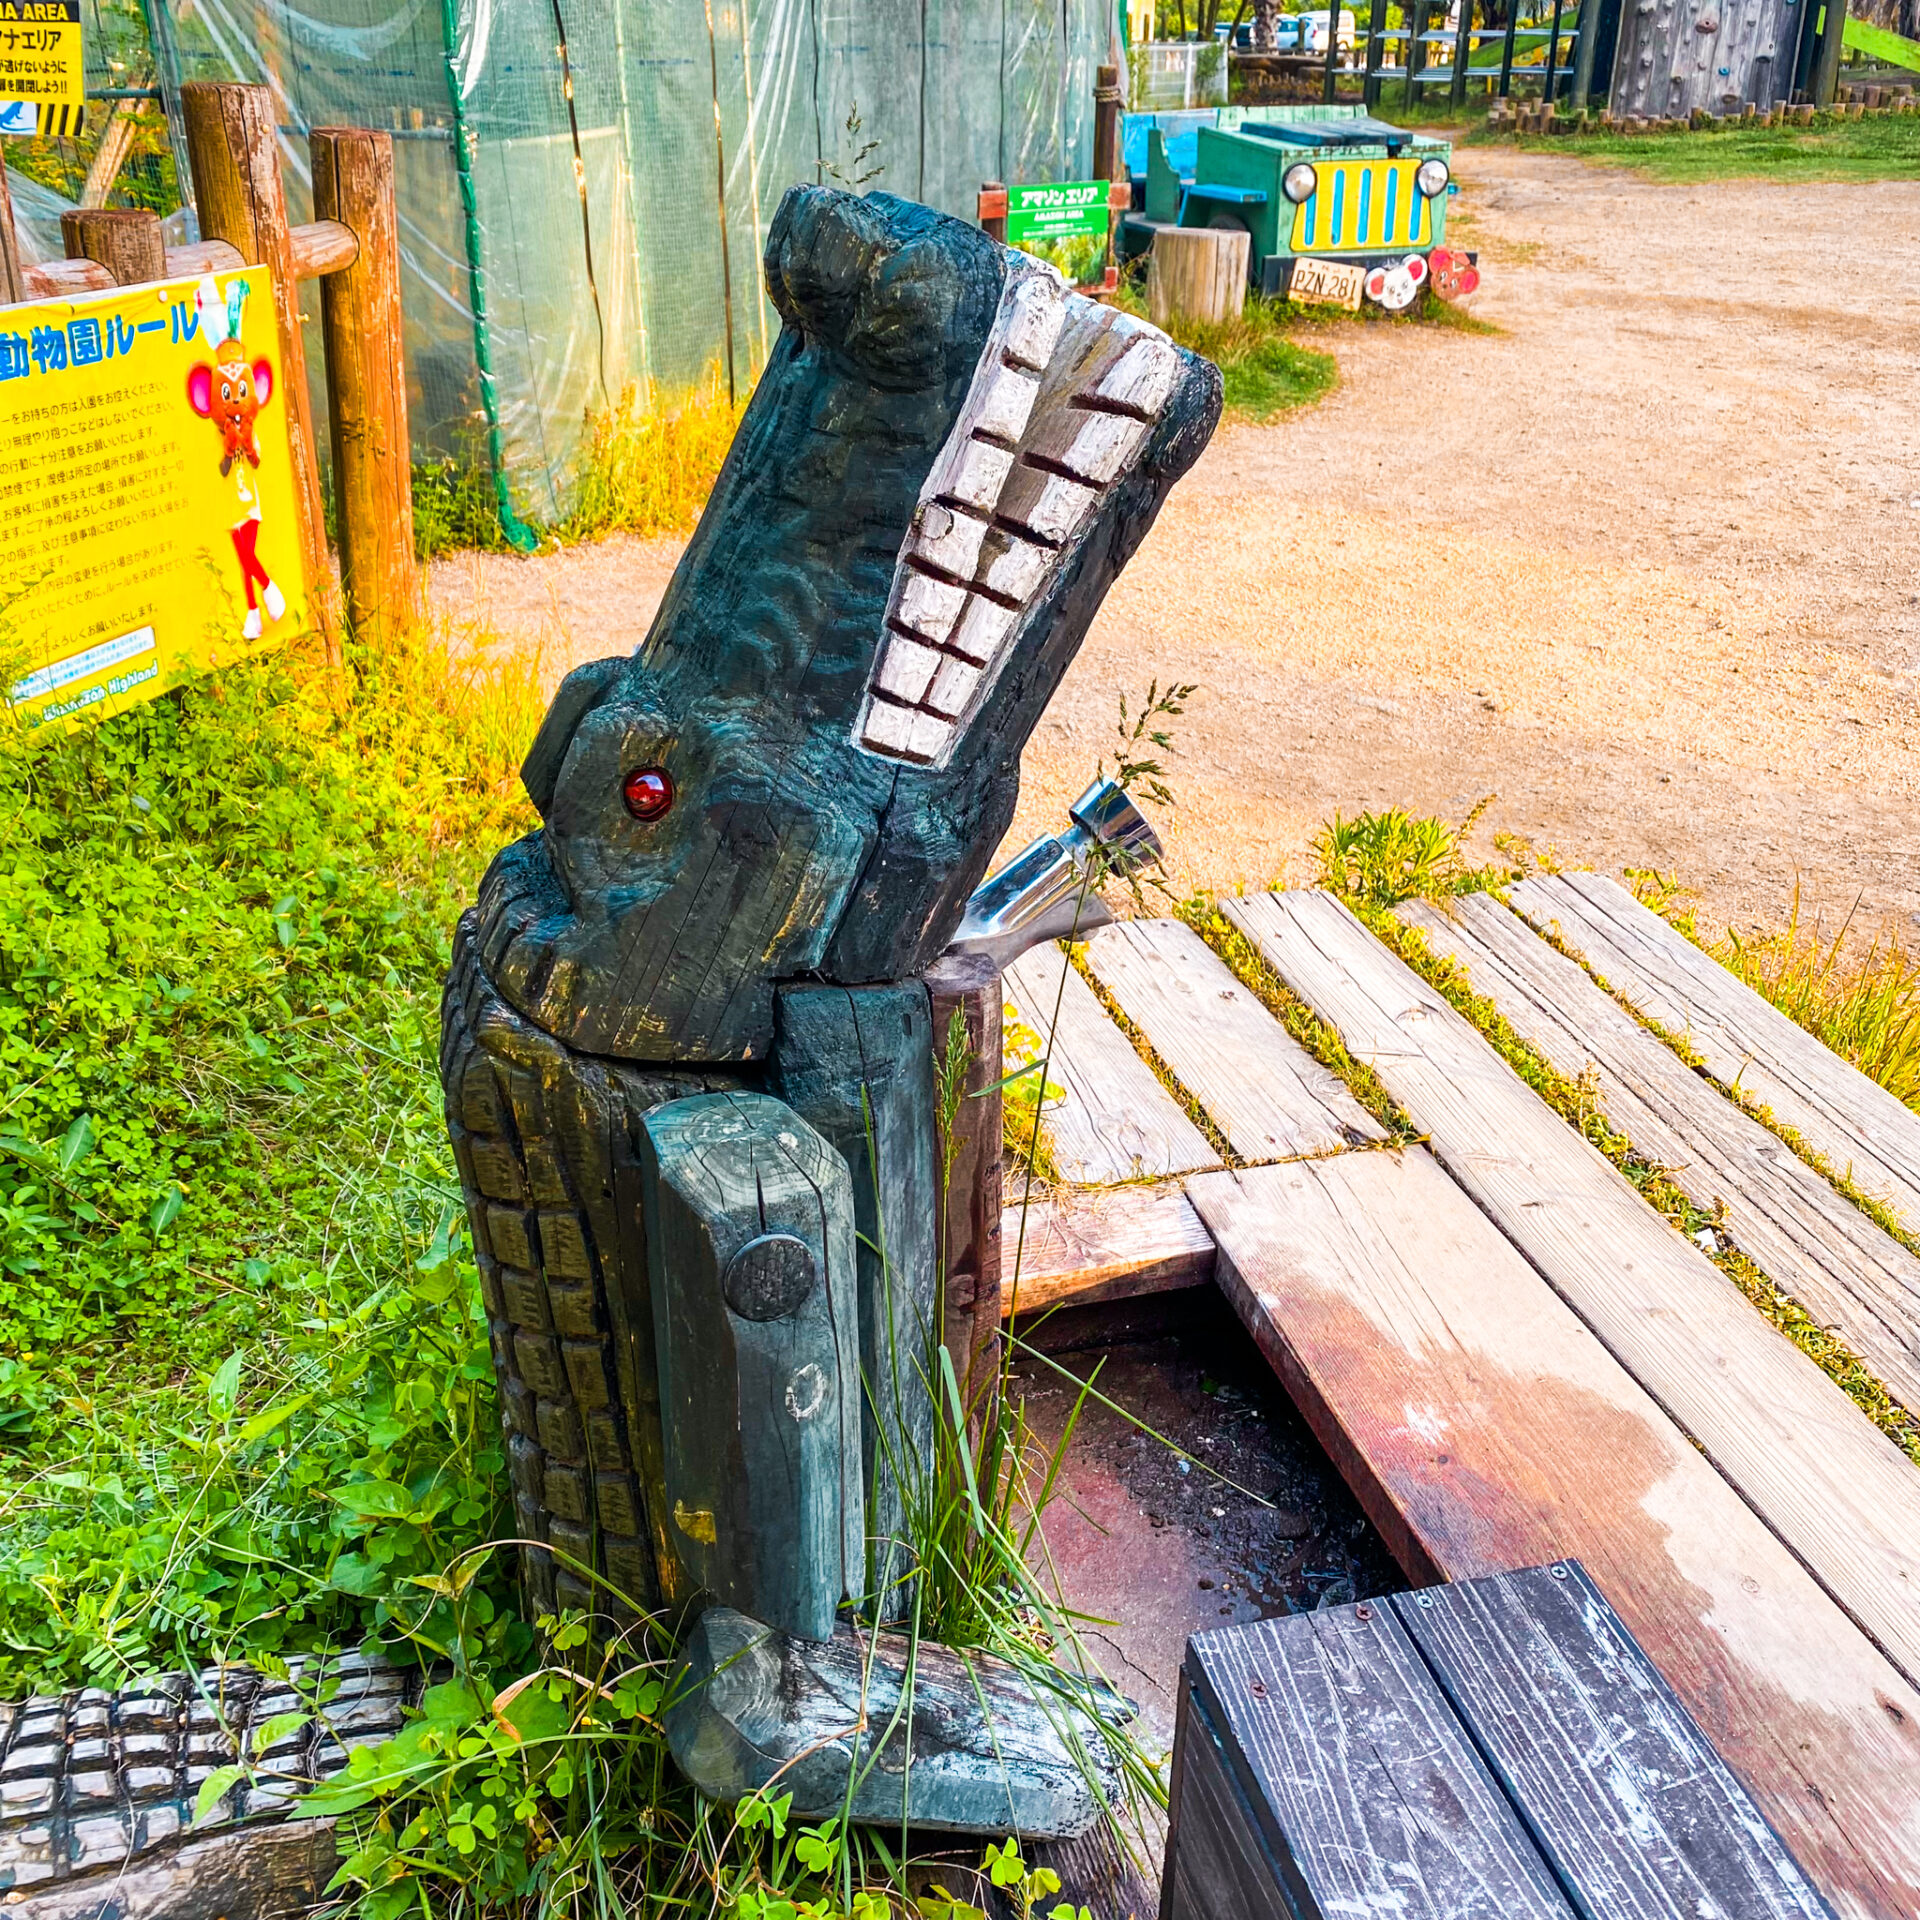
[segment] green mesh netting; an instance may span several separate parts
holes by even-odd
[[[283,103],[283,163],[295,220],[309,217],[305,134],[310,125],[365,124],[394,132],[415,452],[485,455],[491,433],[518,512],[547,520],[562,513],[583,416],[639,380],[665,403],[712,376],[742,392],[759,371],[778,327],[761,291],[759,258],[769,220],[788,185],[826,178],[899,192],[972,219],[979,184],[1077,178],[1090,166],[1093,71],[1116,43],[1112,0],[557,0],[187,0],[147,0],[166,11],[183,78],[267,80]],[[480,378],[473,295],[476,270],[484,297],[483,349],[492,369],[492,407]],[[457,158],[456,122],[464,128],[470,217]]]

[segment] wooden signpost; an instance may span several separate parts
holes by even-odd
[[[193,82],[180,93],[203,240],[187,247],[166,248],[157,216],[136,210],[75,210],[62,216],[66,261],[31,266],[21,261],[0,161],[0,308],[25,300],[69,300],[119,287],[265,267],[269,276],[280,406],[285,410],[292,479],[292,517],[313,609],[336,668],[342,659],[302,333],[299,288],[319,279],[345,616],[360,635],[375,640],[418,617],[420,588],[413,550],[410,441],[401,332],[400,271],[390,134],[368,130],[314,129],[309,140],[317,219],[296,227],[288,221],[270,88],[223,82]]]

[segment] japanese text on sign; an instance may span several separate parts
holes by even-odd
[[[85,96],[80,0],[0,0],[0,102],[83,107]]]
[[[31,728],[101,716],[299,630],[307,623],[284,402],[279,391],[274,315],[264,268],[234,274],[0,309],[0,685],[15,720]]]
[[[1109,209],[1109,183],[1099,181],[1052,185],[1013,187],[1008,190],[1007,242],[1017,246],[1036,240],[1097,237],[1104,242],[1108,231]]]

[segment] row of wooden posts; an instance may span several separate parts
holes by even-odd
[[[342,593],[355,634],[374,640],[419,617],[420,590],[413,545],[410,448],[400,293],[400,265],[391,136],[368,129],[313,129],[309,136],[315,221],[290,225],[279,164],[273,95],[266,86],[198,81],[181,88],[181,105],[202,241],[168,249],[157,214],[133,209],[73,210],[61,215],[66,260],[37,267],[21,261],[0,162],[0,305],[264,266],[271,277],[303,562],[333,666],[340,664],[340,611],[332,587],[317,449],[300,316],[300,283],[319,280]]]

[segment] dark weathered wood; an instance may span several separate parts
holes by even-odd
[[[4,152],[0,150],[0,304],[14,304],[29,298],[22,274],[22,264],[14,220]]]
[[[250,265],[263,265],[270,274],[277,326],[280,380],[288,416],[296,514],[308,594],[328,635],[330,665],[340,666],[337,634],[330,613],[331,583],[316,443],[300,318],[300,301],[277,151],[277,117],[270,88],[231,82],[194,81],[179,90],[202,237],[229,242]]]
[[[906,1513],[931,1449],[934,1416],[931,1393],[938,1325],[933,1035],[928,988],[919,980],[874,987],[790,986],[779,990],[768,1086],[842,1156],[849,1171],[856,1245],[859,1472],[866,1494],[867,1566],[862,1591],[875,1595],[887,1620],[909,1609],[912,1598],[900,1583],[906,1562]]]
[[[793,1819],[851,1818],[884,1826],[1044,1837],[1083,1834],[1119,1796],[1118,1767],[1094,1719],[1059,1694],[1040,1701],[1014,1667],[984,1655],[963,1656],[929,1642],[867,1634],[844,1624],[824,1645],[795,1639],[721,1606],[700,1616],[672,1682],[664,1718],[673,1757],[691,1780],[713,1798],[730,1803],[766,1785],[793,1796]],[[1108,1725],[1124,1725],[1132,1706],[1104,1688],[1085,1695]],[[900,1699],[911,1670],[911,1699],[904,1711]]]
[[[1578,965],[1553,949],[1490,895],[1473,895],[1442,908],[1411,902],[1400,913],[1434,948],[1466,969],[1477,992],[1490,998],[1515,1031],[1567,1078],[1591,1082],[1607,1119],[1650,1164],[1660,1167],[1700,1208],[1720,1214],[1722,1232],[1822,1324],[1836,1329],[1904,1405],[1920,1407],[1920,1260],[1879,1228],[1768,1129],[1739,1109],[1602,991]]]
[[[337,264],[321,281],[321,312],[327,365],[334,489],[343,592],[356,635],[377,644],[420,618],[420,589],[415,563],[411,492],[411,462],[400,290],[400,263],[391,135],[370,131],[315,129],[309,138],[314,206],[322,231],[344,237]]]
[[[1578,1562],[1566,1562],[1394,1597],[1393,1607],[1561,1883],[1577,1890],[1581,1912],[1595,1920],[1642,1920],[1642,1916],[1714,1914],[1728,1920],[1831,1920],[1831,1910]]]
[[[1391,1608],[1380,1601],[1195,1635],[1189,1642],[1185,1678],[1244,1797],[1278,1881],[1267,1911],[1320,1920],[1384,1913],[1408,1920],[1566,1920],[1572,1912]],[[1197,1843],[1191,1829],[1180,1837],[1181,1853]],[[1203,1730],[1189,1714],[1189,1738]]]
[[[815,1642],[830,1636],[840,1600],[866,1591],[859,1307],[852,1184],[844,1158],[788,1106],[762,1093],[701,1095],[661,1106],[645,1118],[648,1250],[665,1446],[665,1493],[678,1556],[693,1584],[774,1627]]]
[[[1007,995],[1047,1056],[1046,1081],[1062,1090],[1043,1110],[1042,1121],[1057,1171],[1069,1182],[1097,1186],[1166,1176],[1219,1165],[1219,1155],[1108,1016],[1057,945],[1048,944],[1027,952],[1006,969]]]
[[[116,285],[131,286],[161,281],[167,277],[167,256],[159,216],[149,210],[96,208],[64,211],[60,217],[64,250],[69,259],[87,258],[105,267]]]
[[[1696,1246],[1667,1223],[1599,1152],[1559,1119],[1445,1000],[1369,934],[1342,904],[1326,894],[1294,893],[1228,900],[1224,908],[1293,989],[1335,1026],[1356,1057],[1372,1066],[1456,1180],[1569,1302],[1620,1363],[1688,1433],[1840,1605],[1912,1681],[1920,1675],[1920,1475],[1826,1375],[1751,1308]]]
[[[1830,1164],[1920,1230],[1920,1116],[1740,981],[1616,883],[1597,873],[1566,873],[1525,881],[1511,890],[1512,905],[1531,923],[1557,932],[1604,980],[1649,1019],[1690,1043],[1714,1079],[1747,1095],[1801,1135]]]
[[[1160,1900],[1162,1920],[1271,1920],[1276,1911],[1277,1869],[1261,1841],[1261,1825],[1250,1800],[1231,1771],[1218,1728],[1190,1684],[1183,1684],[1178,1695],[1175,1742],[1169,1784],[1169,1827]]]
[[[1838,1911],[1854,1917],[1920,1913],[1920,1697],[1819,1588],[1748,1505],[1426,1151],[1348,1155],[1190,1180],[1187,1191],[1219,1243],[1218,1281],[1411,1579],[1460,1581],[1576,1555]]]
[[[1001,1310],[1003,1115],[1003,989],[998,969],[983,956],[946,955],[923,975],[929,994],[935,1060],[947,1061],[954,1021],[964,1037],[965,1067],[950,1139],[941,1150],[951,1157],[938,1203],[937,1235],[943,1259],[942,1335],[967,1407],[972,1410],[989,1386],[998,1364]]]
[[[1205,1284],[1213,1275],[1214,1243],[1177,1184],[1129,1186],[1020,1204],[1016,1182],[1013,1201],[1003,1213],[1001,1239],[1006,1276],[1001,1295],[1002,1315],[1028,1315],[1061,1305],[1082,1305]]]
[[[278,1824],[298,1794],[344,1767],[353,1748],[393,1737],[426,1681],[420,1671],[349,1655],[291,1662],[291,1683],[242,1666],[162,1675],[112,1694],[97,1689],[0,1705],[0,1910],[38,1920],[276,1920],[316,1905],[337,1862],[331,1819]],[[244,1757],[255,1766],[201,1821],[191,1820],[199,1785],[214,1769]],[[309,1710],[323,1684],[333,1691],[321,1714]],[[257,1737],[275,1719],[281,1722],[270,1746]]]
[[[521,1562],[533,1612],[564,1606],[621,1618],[689,1597],[665,1500],[662,1429],[646,1245],[639,1133],[642,1115],[660,1104],[728,1083],[725,1075],[649,1070],[576,1056],[506,1007],[475,963],[470,930],[463,925],[442,1004],[441,1070],[447,1123],[469,1220],[498,1378],[516,1535],[527,1542]]]
[[[1236,1154],[1250,1163],[1332,1152],[1384,1140],[1385,1132],[1340,1080],[1296,1042],[1192,929],[1176,919],[1140,919],[1102,928],[1087,942],[1087,962],[1096,977],[1227,1139]]]

